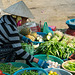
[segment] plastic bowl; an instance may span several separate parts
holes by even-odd
[[[48,69],[43,69],[48,72],[50,71],[57,72],[58,75],[73,75],[71,73],[65,70],[57,68],[46,68]]]
[[[3,72],[3,74],[7,75],[11,75],[10,74]]]
[[[48,72],[43,69],[39,68],[26,68],[19,70],[14,73],[13,75],[22,75],[22,72],[23,74],[26,69],[26,71],[29,70],[27,71],[33,70],[38,71],[38,75],[48,75]]]
[[[71,20],[67,20],[66,23],[70,29],[74,29],[75,31],[75,19],[69,19]]]
[[[48,55],[48,58],[46,54],[40,54],[38,55],[34,55],[35,58],[41,59],[46,61],[51,60],[51,61],[58,62],[58,64],[61,64],[61,66],[64,61],[61,59],[57,57],[50,55]],[[31,62],[32,66],[37,67],[39,67],[38,64],[37,64],[33,62],[32,63]]]

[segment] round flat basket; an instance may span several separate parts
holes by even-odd
[[[50,60],[56,62],[58,62],[58,64],[62,64],[63,62],[63,60],[57,57],[50,55],[46,56],[48,55],[42,54],[38,54],[40,55],[34,55],[35,58],[41,59],[46,61]],[[33,62],[31,64],[35,67],[39,67],[38,64],[37,64]]]
[[[57,72],[58,75],[73,75],[71,73],[65,70],[57,68],[48,68],[43,70],[47,71],[49,74],[49,71]]]
[[[75,71],[71,71],[65,68],[64,66],[68,65],[69,62],[72,62],[70,63],[74,62],[75,64],[75,60],[67,60],[69,61],[64,61],[66,62],[62,63],[62,68],[67,71],[72,73],[75,74]]]
[[[24,68],[26,69],[22,69],[17,71],[12,75],[21,75],[25,72],[24,71],[28,72],[32,71],[36,71],[38,74],[39,75],[48,75],[48,72],[40,68]],[[27,73],[26,75],[28,75]]]

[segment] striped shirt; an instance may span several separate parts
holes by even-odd
[[[0,46],[3,46],[5,44],[11,44],[13,49],[15,49],[15,50],[17,54],[18,55],[22,58],[27,60],[32,61],[34,57],[30,55],[28,54],[30,53],[25,52],[22,48],[19,34],[15,20],[13,19],[11,15],[5,15],[1,17],[0,20]]]

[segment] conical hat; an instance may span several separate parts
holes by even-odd
[[[23,1],[21,1],[8,7],[7,9],[3,10],[4,12],[15,15],[25,17],[34,19],[34,17],[29,9]]]

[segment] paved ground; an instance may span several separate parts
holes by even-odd
[[[57,29],[66,29],[69,27],[65,24],[66,20],[67,20],[71,18],[75,17],[75,0],[60,0],[62,1],[58,0],[24,0],[24,1],[35,17],[35,19],[31,19],[31,20],[37,22],[38,24],[40,20],[41,21],[43,26],[44,22],[47,22],[49,26],[50,25],[53,25],[57,27]],[[18,0],[12,0],[14,1],[10,0],[2,0],[4,7],[5,8],[6,8],[17,1],[20,1]],[[1,8],[1,4],[0,6]]]

